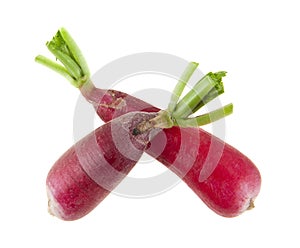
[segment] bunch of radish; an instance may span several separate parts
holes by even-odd
[[[212,112],[194,117],[190,117],[206,104],[224,92],[222,79],[226,72],[209,73],[197,82],[193,88],[185,96],[181,97],[186,84],[199,64],[191,62],[187,67],[175,88],[167,109],[161,110],[143,101],[125,93],[110,89],[106,90],[96,88],[91,81],[88,66],[78,47],[68,32],[62,27],[49,43],[47,41],[47,47],[61,63],[55,62],[41,55],[36,57],[36,61],[52,69],[67,78],[75,87],[79,88],[84,97],[93,105],[99,117],[106,123],[76,143],[60,157],[49,172],[46,182],[50,213],[64,220],[75,220],[84,216],[94,209],[126,176],[138,161],[144,152],[148,153],[175,173],[200,197],[207,206],[218,214],[227,217],[234,217],[249,209],[253,208],[254,200],[260,191],[261,181],[260,173],[252,161],[236,149],[214,136],[198,127],[220,119],[232,113],[233,105],[229,104]],[[162,151],[157,147],[164,141],[165,145]],[[214,157],[209,153],[211,149],[215,152]]]

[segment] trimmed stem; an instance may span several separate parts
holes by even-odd
[[[196,127],[206,125],[213,122],[217,121],[233,113],[233,104],[231,103],[227,105],[218,109],[210,112],[206,114],[201,115],[193,118],[189,118],[181,120],[176,124],[182,127]]]
[[[220,95],[224,93],[224,87],[223,83],[220,78],[221,76],[221,78],[225,76],[226,76],[226,72],[222,71],[215,73],[216,77],[220,79],[218,79],[219,83],[215,86],[217,87],[213,88],[193,110],[193,113],[197,112],[198,110],[211,101]],[[212,77],[214,73],[210,73],[210,74]]]
[[[78,79],[82,77],[81,69],[79,65],[68,55],[62,52],[55,47],[51,45],[49,45],[48,48],[59,61],[63,64],[70,75],[76,79]]]
[[[177,84],[174,89],[173,92],[170,102],[168,106],[168,110],[169,112],[173,112],[175,109],[178,101],[187,83],[199,64],[195,62],[190,62],[185,70],[181,76],[178,83]]]
[[[35,57],[35,61],[47,67],[63,76],[69,81],[73,84],[74,84],[74,79],[69,73],[65,67],[45,57],[41,55],[39,55]]]
[[[36,61],[44,65],[62,75],[70,81],[74,86],[78,88],[82,87],[85,83],[89,81],[90,73],[86,62],[79,48],[73,39],[67,31],[61,27],[51,41],[47,42],[46,45],[49,50],[62,64],[61,65],[45,57],[40,55],[35,58],[35,62]]]
[[[219,89],[217,88],[222,88],[222,77],[226,74],[222,72],[218,72],[216,73],[209,73],[202,78],[194,87],[193,89],[189,91],[177,105],[175,110],[172,115],[176,118],[185,118],[189,116],[203,106],[204,104],[201,106],[201,103],[209,93],[214,91],[214,88]],[[211,94],[216,96],[219,94]]]
[[[134,130],[132,134],[136,135],[142,133],[152,128],[169,128],[174,126],[187,127],[196,127],[208,124],[232,114],[233,110],[233,104],[229,104],[210,112],[196,117],[188,118],[191,114],[196,112],[207,103],[215,98],[224,92],[224,88],[222,79],[227,73],[223,71],[215,73],[210,72],[205,76],[195,85],[193,89],[188,92],[179,103],[175,104],[175,107],[173,111],[168,110],[174,103],[174,99],[177,103],[177,99],[174,98],[170,104],[168,109],[160,111],[156,117],[148,121],[140,123]],[[175,87],[174,92],[177,93],[182,87],[182,81],[181,79]],[[191,64],[190,63],[185,71],[191,72]]]
[[[59,31],[69,50],[72,55],[78,64],[79,64],[82,71],[83,75],[90,76],[90,72],[86,61],[81,51],[78,46],[74,40],[65,28],[61,28]]]

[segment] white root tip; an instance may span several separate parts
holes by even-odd
[[[254,200],[252,197],[249,202],[248,208],[245,210],[250,210],[254,208],[255,208],[254,201]]]
[[[57,217],[61,219],[62,219],[62,217],[60,207],[53,195],[51,191],[47,185],[48,206],[48,211],[50,215]]]

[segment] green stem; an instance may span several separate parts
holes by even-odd
[[[224,92],[224,88],[223,84],[222,79],[227,73],[223,71],[215,73],[210,72],[199,81],[175,106],[174,110],[170,111],[169,109],[160,111],[158,115],[154,118],[146,122],[140,123],[134,130],[134,134],[138,134],[147,130],[154,127],[159,128],[169,128],[173,126],[188,127],[196,127],[208,124],[218,120],[232,114],[233,110],[233,104],[229,104],[225,106],[205,114],[195,117],[189,118],[189,116],[197,111],[207,103],[215,98]],[[181,79],[175,87],[174,92],[178,93],[178,88],[182,87],[182,82]],[[190,64],[185,71],[190,71]]]
[[[74,40],[65,28],[61,28],[59,31],[69,50],[72,55],[76,61],[80,66],[82,70],[83,75],[89,76],[90,74],[90,72],[86,61],[81,51],[78,46]]]
[[[197,110],[199,109],[199,105],[208,94],[214,88],[219,88],[222,83],[222,76],[223,74],[219,72],[220,73],[209,73],[202,78],[194,87],[194,88],[189,91],[177,105],[175,111],[171,114],[176,118],[186,118]]]
[[[76,79],[82,78],[81,77],[82,75],[80,66],[68,55],[58,50],[54,47],[50,45],[49,44],[48,48],[55,56],[65,67],[69,74]]]
[[[196,127],[206,125],[210,123],[214,122],[223,118],[233,113],[233,104],[231,103],[227,105],[218,109],[210,112],[206,114],[201,115],[193,118],[181,119],[177,124],[178,126],[185,127]]]
[[[224,93],[224,88],[223,83],[220,79],[219,82],[203,99],[193,110],[193,114],[194,113],[196,112],[206,104],[208,103],[220,95]],[[222,77],[226,76],[226,72],[222,71],[215,73],[217,76],[218,77]],[[212,72],[211,75],[213,74]]]
[[[225,106],[205,114],[196,117],[188,118],[192,113],[194,113],[208,102],[215,98],[224,92],[224,87],[222,81],[222,77],[226,76],[226,72],[221,71],[216,73],[209,73],[197,83],[191,91],[187,93],[179,103],[175,105],[175,109],[172,113],[168,109],[160,111],[157,116],[150,120],[141,123],[133,130],[133,134],[136,135],[144,132],[154,127],[157,128],[170,128],[174,126],[187,127],[196,127],[208,124],[218,120],[232,114],[233,110],[233,105],[232,103],[225,105]],[[178,90],[178,85],[176,85],[174,91]],[[181,85],[181,80],[177,83]]]
[[[174,112],[175,109],[178,101],[187,83],[194,72],[198,66],[198,63],[194,62],[190,62],[181,76],[178,83],[177,84],[174,89],[173,92],[171,99],[168,106],[168,111],[170,112]]]
[[[39,55],[35,57],[35,61],[49,68],[63,76],[69,81],[73,84],[74,84],[74,79],[69,73],[64,66],[61,65],[41,55]]]
[[[62,75],[70,81],[75,87],[79,88],[88,81],[90,77],[90,73],[86,62],[79,48],[73,39],[67,31],[61,27],[51,41],[47,42],[46,45],[50,52],[60,61],[62,65],[59,64],[45,57],[40,55],[35,58],[35,61],[46,66],[51,69]]]

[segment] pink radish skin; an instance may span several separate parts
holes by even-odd
[[[225,217],[234,217],[253,207],[253,202],[260,190],[261,180],[259,172],[253,163],[247,157],[231,146],[201,129],[172,127],[172,128],[163,130],[165,137],[159,134],[151,141],[152,146],[146,151],[178,175],[213,211]],[[220,147],[222,152],[218,161],[211,175],[201,181],[199,179],[200,174],[204,164],[215,166],[215,157],[207,156],[212,144],[215,148],[217,152]],[[166,137],[166,145],[162,153],[155,151],[157,146],[153,145],[161,143]],[[200,144],[192,144],[195,140]],[[190,169],[186,170],[189,164]],[[198,135],[199,139],[194,138]]]
[[[209,133],[200,128],[183,128],[174,127],[163,130],[164,134],[156,135],[150,144],[161,144],[166,139],[166,145],[162,152],[155,149],[159,146],[153,145],[145,151],[154,157],[178,175],[204,202],[209,208],[218,214],[225,217],[233,217],[238,215],[246,210],[254,207],[254,200],[257,196],[260,190],[261,184],[261,177],[259,171],[252,161],[236,149]],[[84,86],[80,89],[85,98],[92,102],[100,118],[105,121],[109,121],[114,118],[128,112],[137,110],[141,111],[156,112],[161,110],[141,100],[122,92],[111,90],[106,91],[90,86]],[[202,182],[199,181],[200,172],[205,162],[209,164],[208,152],[213,139],[215,146],[223,147],[222,154],[212,173],[207,179]],[[185,164],[191,164],[188,172]],[[179,137],[184,133],[184,141]],[[178,155],[183,156],[178,159]],[[173,162],[177,159],[175,164]]]
[[[150,132],[135,136],[132,135],[133,129],[139,122],[153,118],[153,114],[135,112],[124,115],[107,123],[100,127],[78,142],[59,158],[50,171],[47,177],[46,183],[49,202],[49,212],[63,220],[76,220],[86,215],[98,205],[122,180],[130,171],[136,163],[146,148],[149,141]],[[156,131],[152,129],[151,134]]]
[[[105,122],[108,122],[113,119],[127,113],[132,112],[138,111],[147,112],[158,112],[160,109],[153,106],[148,103],[137,98],[120,91],[110,89],[108,90],[99,89],[88,83],[85,83],[80,89],[82,94],[90,103],[94,105],[94,107],[97,111],[98,116]]]

